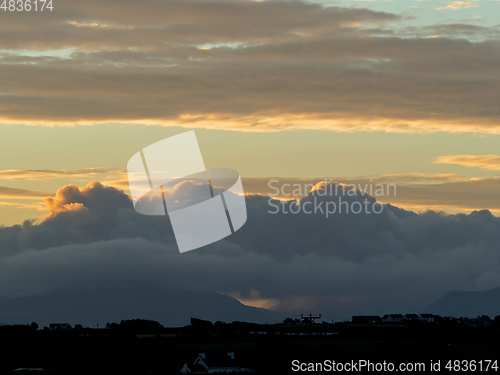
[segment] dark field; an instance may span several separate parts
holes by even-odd
[[[63,331],[35,330],[29,326],[0,326],[0,342],[3,348],[0,374],[20,374],[26,372],[13,370],[20,368],[43,368],[45,374],[163,374],[178,373],[185,363],[192,364],[200,352],[211,354],[224,354],[232,351],[240,365],[261,374],[290,373],[293,359],[303,362],[322,362],[327,359],[342,362],[360,359],[376,361],[390,361],[394,363],[455,359],[484,360],[498,359],[500,351],[500,327],[497,322],[487,327],[469,327],[450,321],[437,324],[424,324],[420,322],[392,324],[355,325],[350,323],[324,324],[310,326],[265,325],[261,326],[244,323],[229,325],[222,330],[212,331],[202,326],[178,328],[154,328],[152,332],[141,331],[140,327],[122,329],[118,325],[113,329],[72,329]],[[36,371],[26,371],[32,375]]]

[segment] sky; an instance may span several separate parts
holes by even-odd
[[[30,268],[32,249],[38,257],[58,257],[68,251],[69,267],[76,267],[81,247],[93,254],[103,247],[103,260],[112,262],[115,246],[144,241],[144,248],[175,247],[171,234],[137,230],[136,237],[126,236],[119,218],[130,206],[126,166],[131,155],[156,141],[194,129],[207,167],[232,168],[240,172],[251,213],[245,233],[269,240],[267,244],[253,242],[241,236],[180,260],[170,253],[165,261],[181,262],[185,268],[200,257],[222,268],[234,252],[238,262],[249,262],[248,274],[267,265],[269,281],[295,270],[296,264],[308,263],[302,279],[307,286],[315,263],[369,276],[358,278],[389,290],[393,282],[401,282],[394,295],[404,297],[403,288],[419,283],[413,300],[404,305],[416,309],[452,289],[480,290],[499,286],[496,226],[500,212],[500,74],[500,22],[500,1],[486,0],[456,1],[259,1],[217,0],[73,1],[55,2],[52,12],[3,11],[0,33],[0,268]],[[305,215],[291,221],[267,214],[262,200],[273,192],[268,181],[277,180],[278,186],[313,185],[325,179],[343,184],[395,184],[398,193],[373,198],[387,205],[387,218],[339,222],[327,218],[313,219]],[[214,281],[210,288],[249,303],[283,310],[323,304],[327,310],[342,302],[346,314],[358,308],[367,312],[379,311],[361,285],[331,291],[297,290],[291,287],[274,290],[248,276],[232,291]],[[117,215],[107,216],[93,209],[101,184],[120,202],[108,208]],[[309,238],[308,251],[292,245],[288,256],[281,256],[289,241],[272,239],[278,236],[288,237],[291,232]],[[337,238],[341,225],[373,228],[358,234],[363,244],[353,237]],[[23,280],[4,277],[5,296],[22,292]],[[329,279],[325,268],[324,283],[352,283],[351,277],[342,273]],[[373,262],[390,271],[385,279],[370,269]],[[275,195],[273,199],[310,199],[306,189],[299,196]],[[95,221],[108,229],[96,235],[86,226]],[[271,231],[251,222],[252,217],[267,223]],[[340,244],[357,255],[352,257],[338,250]],[[330,235],[314,241],[316,230]],[[447,270],[439,281],[439,264]],[[66,196],[68,184],[76,195]],[[411,281],[402,276],[410,268]],[[51,198],[65,203],[55,206]]]

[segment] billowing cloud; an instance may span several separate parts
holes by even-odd
[[[130,205],[130,200],[128,196],[122,193],[117,193],[117,190],[111,187],[107,187],[96,181],[88,183],[88,186],[81,188],[75,185],[68,185],[59,189],[54,197],[48,197],[44,199],[48,209],[54,214],[58,212],[66,210],[66,206],[73,204],[79,204],[83,207],[87,208],[99,215],[114,214],[118,208],[128,208]]]
[[[459,212],[468,213],[472,211],[488,209],[496,214],[500,213],[500,181],[499,177],[479,178],[467,178],[458,174],[450,173],[437,173],[433,174],[415,173],[408,173],[404,174],[392,174],[354,177],[290,178],[244,178],[245,192],[255,194],[270,195],[277,199],[300,199],[308,194],[317,181],[341,181],[347,184],[354,185],[357,189],[364,190],[372,188],[375,193],[378,185],[395,185],[395,192],[380,194],[376,195],[377,200],[385,204],[387,203],[407,209],[420,211],[431,210],[457,213]]]
[[[447,215],[435,212],[416,214],[387,204],[381,214],[332,214],[327,218],[324,213],[308,214],[303,209],[295,214],[285,214],[283,210],[292,211],[319,203],[335,202],[340,197],[328,195],[331,184],[316,186],[316,194],[310,194],[299,202],[270,200],[267,196],[247,195],[248,221],[238,232],[219,242],[198,250],[182,254],[178,252],[168,218],[139,215],[134,211],[129,196],[118,190],[95,182],[86,187],[66,186],[46,202],[53,213],[40,224],[26,222],[22,225],[0,228],[0,297],[39,294],[85,281],[151,279],[174,288],[215,291],[236,296],[248,303],[270,307],[282,311],[307,311],[313,309],[337,318],[347,317],[352,314],[419,311],[439,296],[452,289],[478,290],[499,286],[500,280],[498,244],[500,240],[500,220],[487,211],[477,211],[470,214]],[[341,197],[350,203],[366,199],[373,204],[375,198],[359,193],[353,196],[347,194]],[[276,205],[281,207],[280,212],[273,214]]]

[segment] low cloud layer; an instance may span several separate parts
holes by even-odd
[[[26,222],[22,225],[0,228],[0,298],[41,294],[63,287],[106,279],[121,280],[150,279],[170,287],[197,290],[210,290],[238,297],[246,302],[292,313],[318,311],[336,318],[347,317],[352,314],[419,311],[445,293],[452,289],[481,290],[500,286],[500,220],[486,211],[477,211],[467,215],[445,215],[434,212],[418,214],[387,205],[381,214],[338,214],[327,217],[323,214],[270,214],[269,197],[257,195],[247,195],[248,222],[237,232],[216,244],[180,255],[167,217],[152,217],[140,215],[134,211],[129,197],[117,189],[94,182],[83,188],[68,186],[60,189],[55,197],[45,200],[52,214],[39,224]],[[316,199],[324,202],[335,201],[340,197],[309,194],[300,204]],[[373,203],[375,198],[359,195],[342,197],[350,202],[366,199]],[[297,208],[294,202],[271,201],[276,205]]]

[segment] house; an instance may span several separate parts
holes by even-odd
[[[184,365],[180,372],[184,374],[189,373],[206,373],[229,372],[253,372],[250,369],[239,366],[237,362],[235,361],[233,352],[228,352],[227,354],[219,355],[206,355],[206,353],[199,353],[198,356],[192,365],[184,364]]]
[[[420,317],[416,314],[405,314],[404,316],[404,320],[418,320],[419,318]]]
[[[187,364],[184,364],[183,368],[179,371],[183,374],[192,373],[192,372],[189,368]]]
[[[67,323],[52,323],[49,325],[49,329],[52,330],[67,330],[71,329],[71,325]]]
[[[388,322],[401,322],[403,319],[403,315],[401,314],[389,314],[385,316],[384,315],[384,319]]]
[[[492,325],[492,323],[491,322],[487,320],[483,320],[480,324],[481,326],[488,327]]]
[[[419,319],[426,322],[434,322],[434,321],[437,316],[432,314],[420,314]]]

